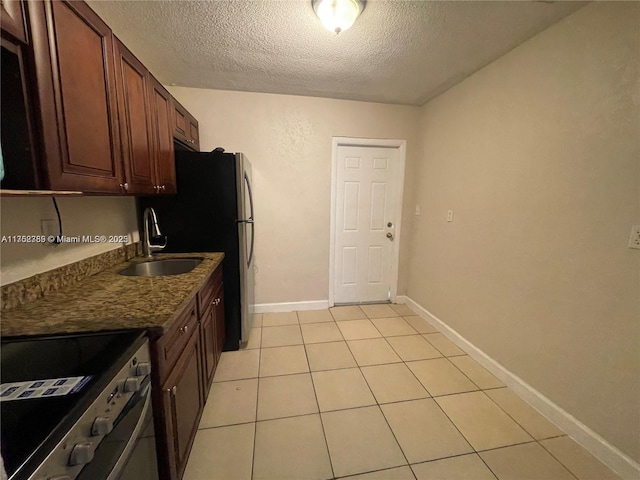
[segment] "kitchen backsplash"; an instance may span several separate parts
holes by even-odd
[[[141,255],[141,244],[138,242],[87,258],[76,262],[0,287],[2,295],[0,309],[6,311],[44,296],[50,293],[79,282],[88,277],[120,263],[127,261],[136,256]]]

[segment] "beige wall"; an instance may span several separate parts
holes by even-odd
[[[640,458],[640,251],[626,248],[632,224],[640,224],[640,88],[638,60],[640,56],[640,3],[593,3],[528,41],[423,107],[422,152],[414,197],[424,213],[414,222],[408,295],[462,335],[636,461]],[[447,209],[455,210],[454,223],[446,223]]]
[[[407,140],[407,158],[406,179],[413,176],[413,161],[417,153],[420,108],[305,97],[169,87],[170,91],[199,121],[201,150],[206,151],[220,146],[229,151],[243,151],[252,162],[256,203],[256,303],[271,303],[328,300],[329,278],[330,188],[331,184],[332,136],[375,138],[394,138]],[[409,238],[411,204],[404,208],[403,238]],[[406,270],[407,256],[402,255],[400,279]],[[404,293],[404,284],[400,283],[399,293]]]
[[[120,235],[129,234],[130,239],[138,240],[135,200],[129,197],[82,197],[78,198],[57,198],[63,225],[63,234],[68,236],[85,235]],[[0,243],[0,281],[3,285],[89,257],[112,249],[119,248],[122,244],[94,244],[86,243],[52,246],[40,243]],[[41,235],[41,219],[57,219],[51,198],[17,198],[7,197],[0,200],[1,235]]]

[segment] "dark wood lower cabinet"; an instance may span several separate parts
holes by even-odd
[[[217,300],[214,306],[215,336],[215,348],[217,361],[219,359],[223,349],[225,338],[225,324],[224,291],[223,283],[219,283],[214,296]]]
[[[202,413],[222,350],[224,342],[224,292],[222,280],[222,266],[219,266],[209,277],[202,288],[166,333],[152,342],[154,416],[157,440],[159,471],[161,480],[180,480],[183,476]]]
[[[218,358],[216,350],[215,325],[215,310],[211,305],[206,311],[204,316],[201,321],[201,328],[203,344],[203,382],[206,387],[210,386],[212,382],[214,373],[217,366]],[[205,398],[209,391],[205,391]]]
[[[200,294],[201,298],[200,302],[202,315],[201,318],[201,326],[203,341],[203,380],[205,387],[205,399],[213,379],[214,374],[221,355],[224,343],[224,336],[225,332],[224,325],[224,293],[221,272],[216,272]]]
[[[201,342],[198,333],[194,332],[184,352],[162,389],[163,403],[163,409],[168,450],[166,458],[169,462],[170,478],[181,478],[183,474],[199,422],[204,402],[200,377]]]

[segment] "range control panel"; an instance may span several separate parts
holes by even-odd
[[[140,389],[145,378],[151,371],[151,365],[148,342],[147,340],[127,362],[123,368],[117,373],[102,392],[52,451],[39,468],[30,476],[28,480],[72,480],[76,478],[85,466],[93,460],[95,450],[114,428],[114,424],[123,410],[131,399]]]

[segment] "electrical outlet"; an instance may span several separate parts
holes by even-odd
[[[630,237],[628,245],[629,248],[640,249],[640,225],[633,225],[631,231]]]
[[[46,237],[53,236],[57,236],[59,233],[57,229],[58,225],[56,221],[52,219],[41,219],[41,233]]]
[[[454,211],[452,210],[448,210],[447,215],[447,222],[453,222],[454,215]]]

